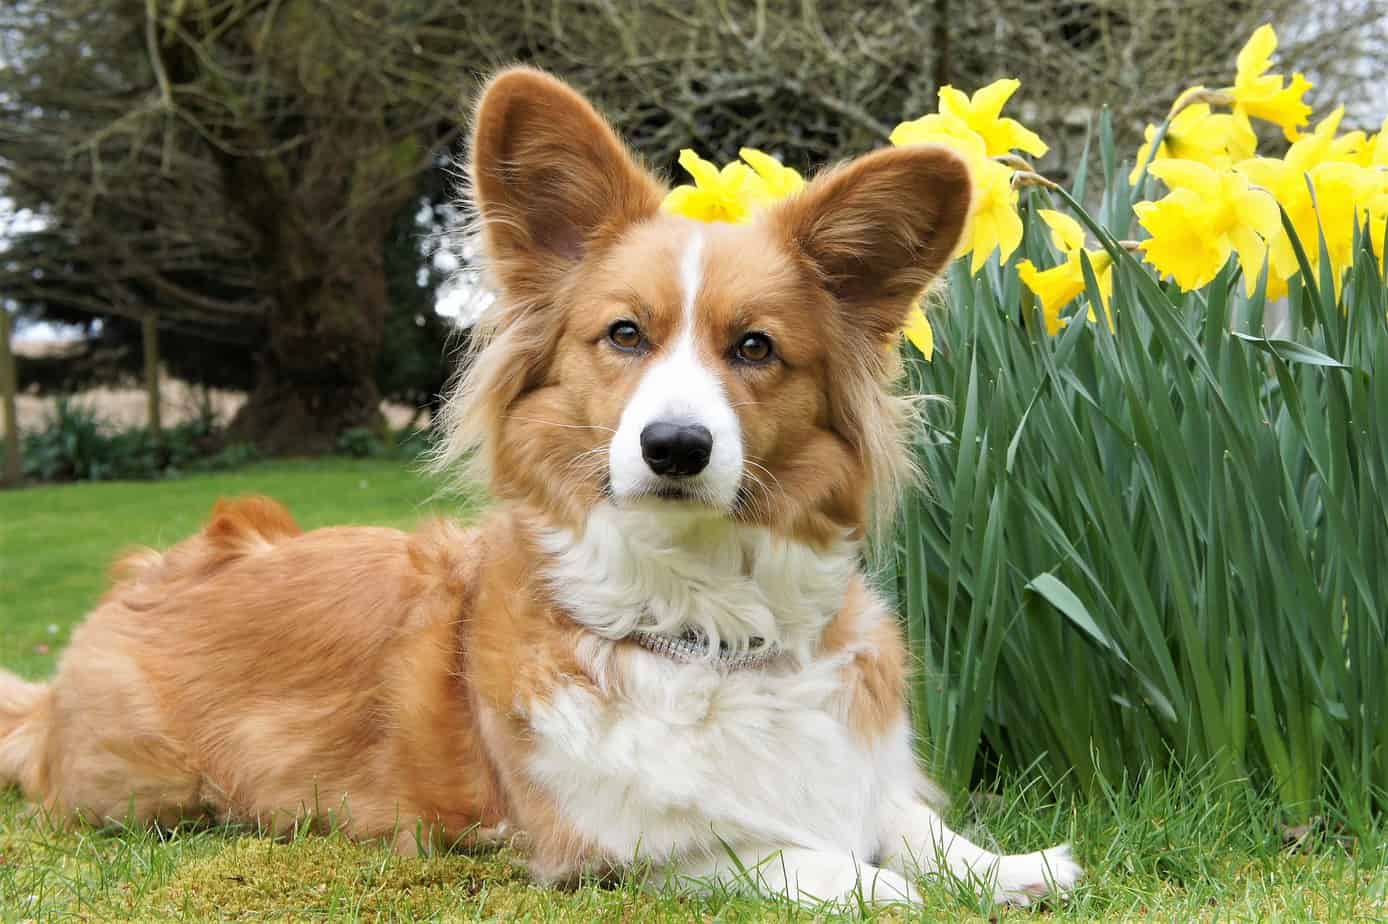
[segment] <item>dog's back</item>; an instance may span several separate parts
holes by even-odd
[[[145,549],[124,555],[114,570],[118,580],[75,634],[51,687],[0,674],[0,780],[12,780],[60,817],[82,814],[101,819],[134,816],[168,822],[198,814],[257,821],[277,830],[311,816],[366,836],[389,835],[401,815],[411,829],[419,816],[444,829],[467,827],[487,817],[486,772],[471,774],[480,784],[475,794],[450,786],[450,812],[437,810],[429,792],[410,792],[409,780],[452,780],[466,769],[470,723],[456,683],[460,619],[476,562],[473,536],[445,523],[431,524],[415,534],[376,528],[334,528],[302,533],[284,508],[264,497],[218,503],[205,529],[162,554]],[[420,760],[449,766],[434,775],[418,772]],[[391,773],[396,761],[410,762],[411,773]],[[370,792],[389,778],[390,793]]]

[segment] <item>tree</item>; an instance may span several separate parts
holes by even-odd
[[[384,250],[391,226],[416,193],[418,176],[457,135],[462,64],[458,5],[430,0],[355,2],[316,0],[19,0],[5,26],[7,68],[0,92],[0,145],[9,196],[43,216],[45,229],[30,237],[26,263],[9,253],[11,291],[17,298],[138,319],[157,312],[162,324],[256,347],[256,378],[249,399],[231,426],[233,438],[252,440],[272,452],[329,449],[343,429],[380,423],[375,375],[388,312]]]

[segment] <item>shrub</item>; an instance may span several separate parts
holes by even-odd
[[[184,470],[213,470],[241,465],[260,457],[254,448],[243,444],[225,445],[215,418],[204,414],[163,430],[157,438],[146,428],[113,429],[93,410],[62,397],[55,404],[53,413],[44,428],[24,434],[22,458],[26,477],[40,481],[93,481],[119,479],[150,479],[177,475]]]
[[[378,457],[386,452],[386,445],[375,430],[367,427],[355,427],[342,431],[337,440],[336,449],[339,454],[360,458]]]

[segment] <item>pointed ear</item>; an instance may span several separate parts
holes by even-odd
[[[800,194],[776,207],[769,216],[792,249],[810,263],[828,292],[840,303],[849,321],[880,340],[897,334],[917,298],[952,258],[965,227],[971,205],[971,185],[967,167],[960,157],[945,147],[922,145],[884,149],[861,157],[815,178]]]
[[[470,168],[473,192],[481,215],[485,248],[502,285],[515,297],[541,296],[597,241],[657,212],[665,192],[661,184],[638,165],[607,123],[581,95],[552,76],[531,68],[515,67],[501,72],[486,85],[475,111]]]

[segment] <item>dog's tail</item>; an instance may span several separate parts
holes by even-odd
[[[33,683],[0,669],[0,787],[18,784],[28,797],[36,797],[43,784],[44,742],[48,721],[50,692],[47,684]]]

